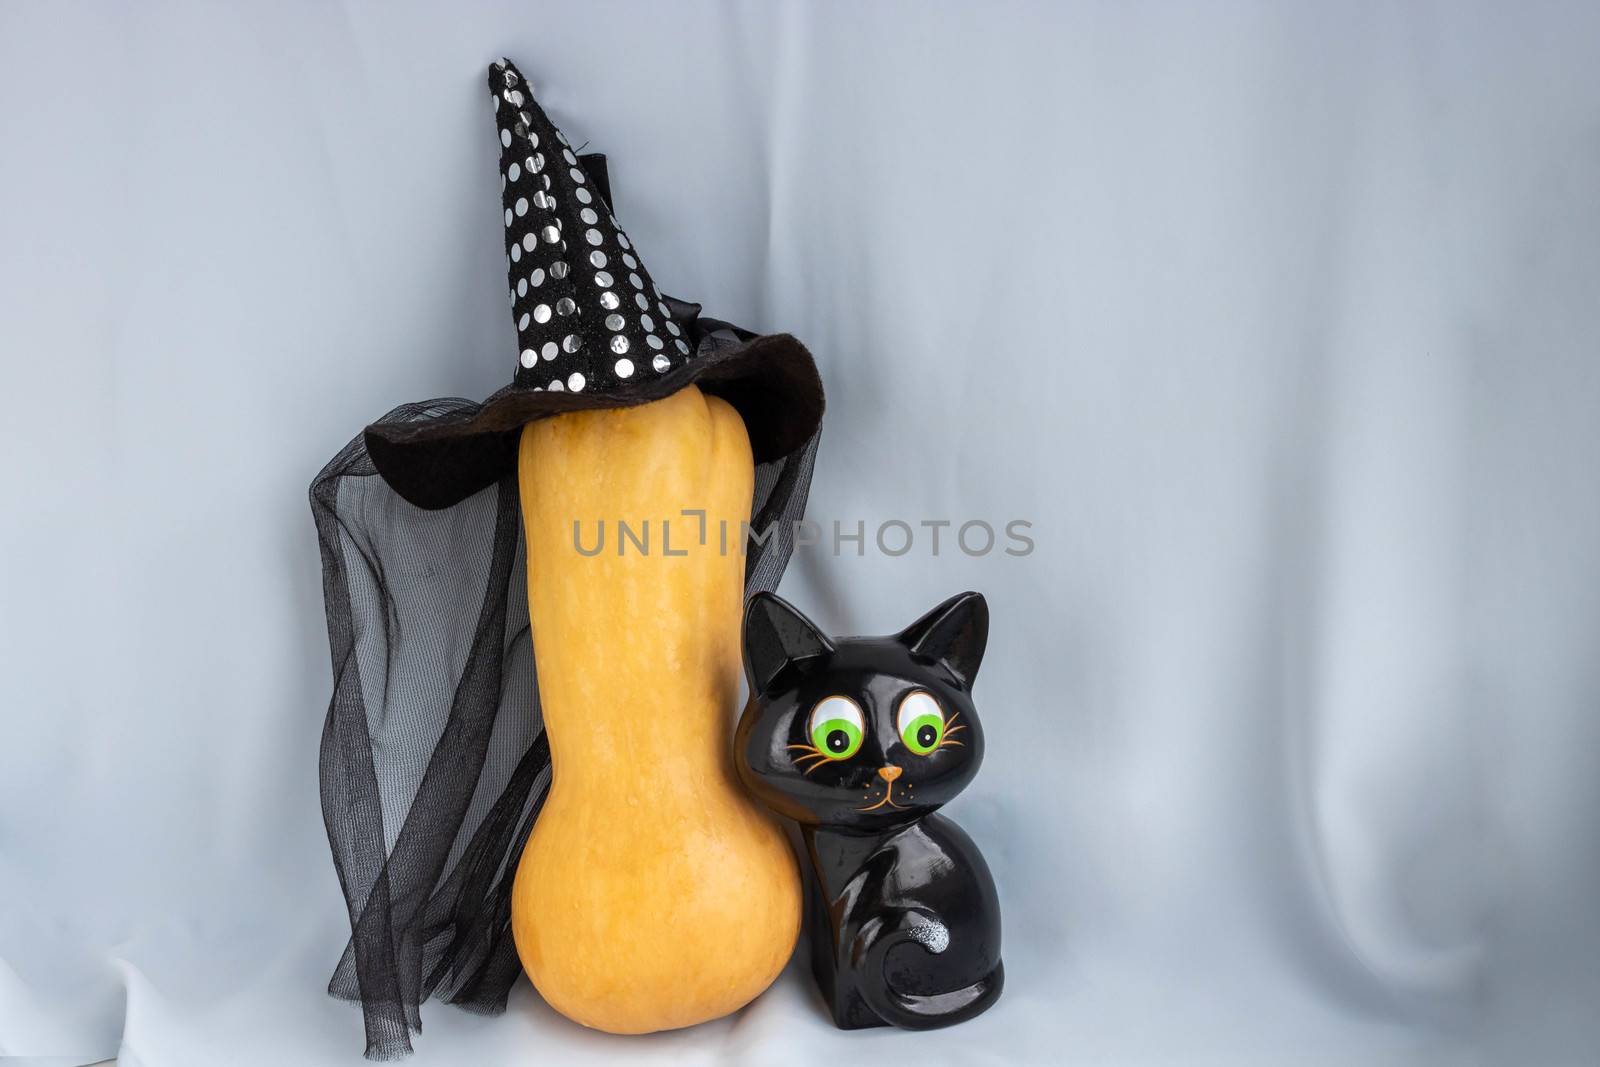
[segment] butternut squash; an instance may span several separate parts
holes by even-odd
[[[568,413],[529,424],[521,433],[518,470],[527,545],[529,606],[539,687],[553,764],[551,789],[518,866],[512,897],[512,932],[522,964],[544,999],[561,1014],[597,1030],[632,1034],[687,1026],[729,1014],[762,993],[788,961],[799,931],[801,895],[796,862],[782,832],[742,791],[731,762],[731,725],[739,686],[743,560],[736,547],[751,506],[752,454],[742,419],[729,405],[692,387],[638,407]],[[649,521],[649,552],[614,536],[619,519],[636,533]],[[589,556],[601,520],[608,536],[600,553]],[[683,509],[705,509],[706,536],[701,544],[701,520]],[[718,524],[725,520],[730,532],[723,552]]]

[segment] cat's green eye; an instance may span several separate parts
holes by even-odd
[[[809,737],[817,752],[833,760],[849,759],[861,748],[865,720],[860,708],[853,700],[839,696],[832,696],[818,703],[811,713],[809,724]]]
[[[897,728],[902,742],[916,754],[926,755],[937,749],[945,736],[945,720],[938,704],[930,694],[919,690],[908,695],[901,701],[897,716]]]

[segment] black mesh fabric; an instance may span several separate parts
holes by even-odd
[[[421,1029],[420,1004],[430,996],[482,1014],[500,1013],[521,970],[510,933],[510,894],[516,863],[548,789],[551,759],[543,730],[530,635],[517,483],[514,473],[451,508],[429,511],[407,504],[378,475],[359,436],[321,470],[309,490],[321,552],[334,681],[320,752],[321,805],[353,932],[328,986],[331,994],[363,1005],[368,1058],[393,1059],[411,1052],[410,1034]],[[814,435],[803,448],[756,469],[752,528],[774,532],[763,544],[751,544],[746,563],[746,593],[775,589],[792,551],[794,525],[804,510],[818,439]],[[467,400],[443,399],[397,407],[380,423],[412,422],[468,413],[479,406]]]

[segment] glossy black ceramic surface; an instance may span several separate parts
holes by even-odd
[[[736,732],[735,759],[742,781],[768,807],[800,824],[812,873],[809,915],[815,975],[837,1025],[848,1029],[885,1025],[926,1030],[974,1017],[995,1002],[1003,985],[998,897],[988,869],[973,841],[954,822],[934,813],[972,780],[983,757],[983,738],[970,692],[987,641],[988,609],[980,593],[955,596],[896,636],[831,640],[782,599],[762,592],[750,600],[745,623],[745,666],[752,693]]]

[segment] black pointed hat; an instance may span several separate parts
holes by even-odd
[[[413,422],[373,424],[365,430],[366,447],[379,473],[406,501],[427,509],[449,507],[515,469],[519,431],[526,422],[572,410],[630,406],[662,398],[692,383],[728,401],[743,416],[757,463],[780,459],[804,447],[820,423],[825,399],[815,363],[803,345],[789,334],[759,335],[701,315],[699,305],[664,296],[612,212],[603,156],[579,156],[533,98],[531,86],[511,62],[503,58],[488,70],[501,148],[506,254],[519,353],[513,383],[473,409]]]

